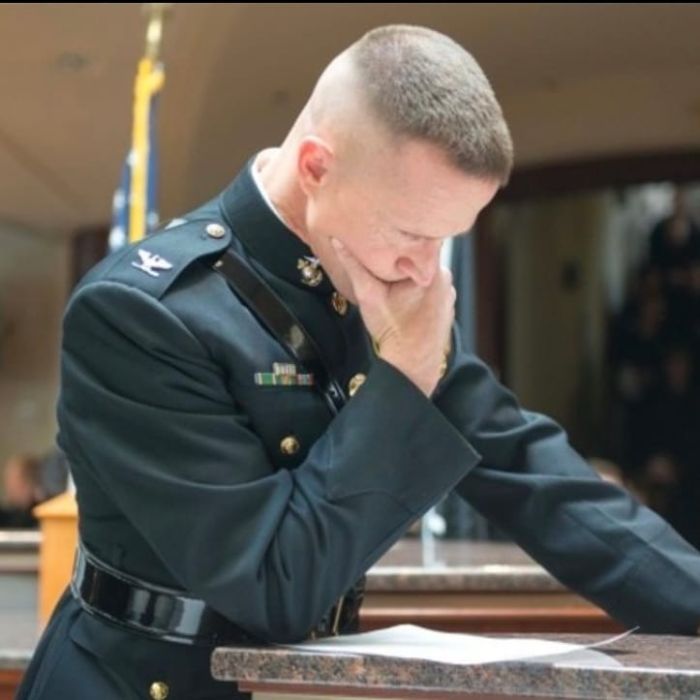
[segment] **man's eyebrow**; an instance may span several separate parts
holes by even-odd
[[[399,231],[410,236],[423,239],[434,240],[441,237],[433,237],[415,233],[408,231],[404,229],[399,229]],[[454,234],[444,237],[445,239],[450,238],[455,238],[467,236],[474,226],[469,228],[458,233]]]

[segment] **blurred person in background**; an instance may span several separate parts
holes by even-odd
[[[37,526],[37,522],[31,511],[39,503],[45,499],[45,494],[41,482],[41,460],[35,456],[24,454],[18,454],[11,457],[4,465],[2,474],[3,492],[3,503],[0,512],[0,528],[29,528]]]

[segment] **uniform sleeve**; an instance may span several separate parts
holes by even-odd
[[[458,351],[452,369],[434,402],[482,456],[482,462],[457,485],[456,492],[498,526],[565,585],[600,606],[624,624],[649,632],[695,634],[700,620],[700,554],[656,514],[639,503],[627,491],[601,479],[569,445],[567,436],[560,426],[548,417],[522,409],[513,394],[500,385],[486,366],[475,357]]]
[[[71,300],[64,319],[61,393],[58,413],[61,443],[77,470],[85,469],[158,554],[177,582],[253,635],[270,641],[300,640],[345,590],[396,541],[411,523],[457,483],[479,460],[478,454],[444,416],[404,375],[380,359],[375,362],[364,385],[333,421],[296,470],[274,469],[260,440],[227,388],[226,378],[200,341],[159,301],[131,286],[102,281],[84,286]]]

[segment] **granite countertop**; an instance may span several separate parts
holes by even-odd
[[[437,540],[432,548],[426,550],[419,539],[405,538],[398,542],[369,571],[367,577],[367,590],[387,592],[394,591],[486,591],[529,592],[566,591],[564,587],[516,545],[509,543]]]
[[[38,552],[41,536],[37,530],[0,530],[0,670],[10,670],[24,669],[28,664],[39,637],[37,606],[38,594],[37,578]]]
[[[515,662],[462,666],[410,659],[399,659],[376,656],[341,655],[333,656],[275,648],[218,648],[212,658],[212,672],[216,679],[265,685],[265,692],[275,692],[274,683],[288,692],[293,685],[299,693],[314,686],[315,691],[327,695],[380,695],[400,692],[427,693],[475,694],[524,695],[536,697],[564,697],[611,700],[617,698],[673,700],[679,698],[700,697],[700,638],[647,635],[630,635],[599,650],[623,664],[617,668],[586,666],[556,666],[533,662]],[[541,634],[534,637],[574,643],[590,643],[604,639],[605,635]]]
[[[0,669],[22,669],[26,667],[38,640],[39,632],[37,609],[37,580],[35,574],[17,573],[3,573],[0,577]]]
[[[437,540],[427,554],[419,539],[407,538],[400,541],[368,572],[366,589],[370,592],[435,591],[436,593],[454,591],[496,591],[519,592],[564,591],[563,587],[516,546],[508,543],[499,543]],[[38,551],[41,535],[35,531],[0,531],[0,668],[20,668],[25,666],[38,639],[37,606],[37,581]]]
[[[0,576],[9,573],[13,574],[22,573],[36,573],[38,566],[38,552],[42,534],[36,530],[0,530]]]
[[[380,592],[423,591],[482,591],[531,592],[564,591],[564,587],[519,548],[512,543],[480,542],[461,540],[436,540],[431,547],[424,547],[418,538],[404,538],[395,544],[367,574],[367,590]],[[38,565],[38,552],[41,536],[37,531],[0,531],[0,574],[36,572]]]

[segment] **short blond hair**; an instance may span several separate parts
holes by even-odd
[[[443,149],[453,163],[466,173],[507,184],[513,165],[513,149],[512,140],[500,106],[486,76],[474,58],[454,40],[432,29],[409,25],[387,25],[370,30],[348,49],[348,54],[357,71],[361,87],[377,117],[395,135],[428,140]]]

